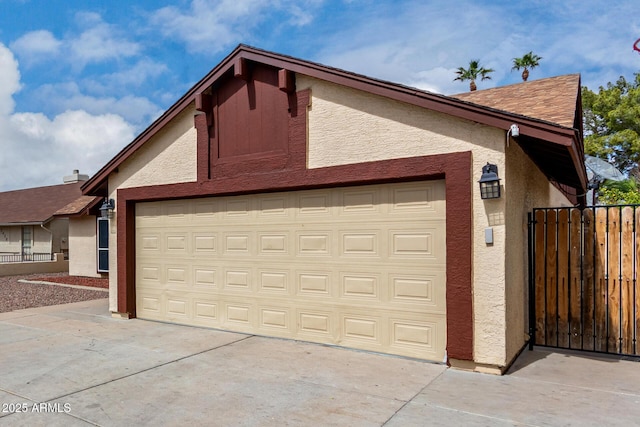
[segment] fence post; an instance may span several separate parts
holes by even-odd
[[[529,302],[528,306],[529,312],[529,350],[532,351],[535,343],[535,325],[536,321],[535,316],[535,290],[534,277],[535,279],[534,263],[535,255],[533,251],[534,249],[533,241],[535,222],[534,216],[532,212],[527,212],[528,220],[528,237],[527,241],[528,249],[528,266]]]

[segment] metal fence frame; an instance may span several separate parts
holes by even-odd
[[[14,253],[12,254],[0,254],[0,263],[15,263],[30,262],[34,262],[53,261],[53,253],[36,253],[28,254]]]

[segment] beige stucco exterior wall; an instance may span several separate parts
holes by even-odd
[[[197,156],[196,131],[194,126],[195,104],[193,103],[167,124],[135,153],[119,166],[117,173],[112,173],[109,177],[109,197],[115,200],[117,205],[117,189],[186,182],[193,182],[197,180]],[[109,290],[110,311],[117,312],[117,255],[116,224],[117,210],[110,221],[109,258]]]
[[[97,246],[96,237],[96,233],[97,225],[95,216],[82,216],[70,219],[69,224],[69,274],[74,276],[101,277],[97,270],[97,255],[96,250]]]
[[[473,159],[472,182],[478,181],[482,167],[488,162],[497,164],[500,171],[505,171],[505,131],[493,128],[355,90],[310,78],[298,76],[297,89],[311,88],[312,100],[309,117],[308,167],[315,168],[397,158],[471,151]],[[501,366],[505,364],[506,329],[505,306],[505,198],[483,202],[480,197],[479,186],[473,185],[473,266],[474,358],[477,363]],[[485,244],[485,229],[489,227],[493,228],[494,245]]]
[[[64,253],[63,249],[67,249],[68,244],[69,226],[69,218],[64,218],[56,217],[50,222],[44,226],[51,232],[51,251],[54,253]]]
[[[21,226],[4,226],[0,228],[0,254],[12,254],[21,252]]]
[[[496,200],[482,201],[477,184],[473,186],[473,299],[474,321],[474,360],[480,364],[504,366],[524,341],[526,313],[524,299],[526,283],[526,213],[532,206],[559,205],[563,198],[514,142],[507,149],[504,130],[493,128],[297,74],[297,90],[310,88],[312,96],[308,116],[308,168],[316,168],[372,161],[458,152],[472,152],[473,166],[469,172],[474,183],[479,179],[482,167],[488,162],[498,164],[505,196]],[[196,132],[193,125],[194,105],[190,106],[119,167],[119,172],[111,174],[109,182],[110,197],[117,200],[117,189],[142,186],[196,181]],[[116,222],[112,219],[110,245],[110,309],[117,312],[116,259]],[[485,243],[485,231],[492,227],[494,238],[492,246]]]
[[[506,150],[507,167],[505,172],[506,228],[506,243],[507,241],[505,278],[506,324],[506,363],[510,362],[518,353],[528,338],[528,270],[527,213],[537,207],[552,207],[571,206],[569,200],[554,186],[549,182],[539,169],[524,152],[517,143],[512,142]]]

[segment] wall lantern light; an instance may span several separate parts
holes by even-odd
[[[482,175],[479,181],[481,196],[482,199],[489,199],[500,198],[500,179],[498,175],[498,169],[497,165],[488,163],[482,169]]]
[[[113,199],[106,199],[106,197],[103,203],[99,209],[101,214],[102,219],[103,218],[112,218],[115,207],[115,203]]]

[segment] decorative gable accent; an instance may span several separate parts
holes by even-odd
[[[199,179],[211,179],[216,177],[240,174],[247,170],[247,165],[252,165],[250,169],[252,173],[271,170],[279,163],[287,161],[291,139],[289,134],[291,118],[297,116],[297,98],[295,92],[295,74],[289,71],[258,63],[251,62],[243,58],[237,58],[232,68],[203,92],[196,95],[196,110],[205,113],[196,117],[196,126],[199,145],[206,144],[207,159],[199,159]],[[263,162],[268,158],[276,162]]]

